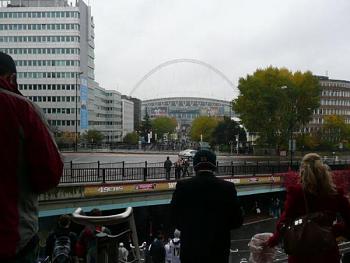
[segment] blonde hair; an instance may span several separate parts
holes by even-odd
[[[301,163],[300,172],[301,182],[304,190],[310,193],[317,195],[327,195],[336,193],[335,186],[333,183],[331,175],[329,171],[329,167],[322,162],[321,158],[318,154],[314,153],[309,153],[304,156]]]

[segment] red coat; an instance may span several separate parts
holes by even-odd
[[[28,241],[32,239],[38,230],[38,195],[56,186],[59,182],[63,168],[63,164],[55,143],[52,138],[46,126],[45,122],[41,117],[35,106],[27,99],[2,84],[0,86],[0,160],[1,164],[0,173],[0,207],[1,211],[0,216],[0,263],[6,259],[14,257],[15,253],[19,251],[25,247]]]
[[[349,201],[341,190],[338,190],[337,194],[330,196],[320,197],[309,194],[305,194],[310,212],[326,210],[326,211],[333,212],[332,216],[336,219],[336,213],[339,213],[342,217],[345,224],[338,224],[333,227],[333,231],[336,237],[342,234],[341,231],[347,231],[350,225],[350,205]],[[287,188],[287,196],[283,213],[277,223],[276,230],[273,236],[269,239],[268,244],[270,246],[275,246],[279,243],[281,235],[280,229],[287,219],[292,219],[306,214],[303,192],[301,185],[298,185]],[[310,263],[314,262],[321,263],[340,263],[340,257],[338,249],[335,250],[327,252],[326,254],[319,254],[306,257],[289,256],[288,261],[290,263]]]

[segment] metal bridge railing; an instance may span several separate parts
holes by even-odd
[[[165,170],[161,163],[150,163],[146,162],[138,163],[128,163],[124,162],[114,163],[100,163],[99,161],[92,163],[76,163],[70,162],[65,164],[63,175],[60,182],[64,184],[75,183],[102,183],[111,182],[161,180],[168,179],[166,176]],[[273,175],[277,173],[285,173],[291,169],[297,171],[300,165],[298,161],[293,162],[293,166],[290,166],[290,162],[268,161],[257,161],[255,162],[241,162],[237,163],[231,162],[217,162],[217,170],[216,172],[218,176],[244,176]],[[345,161],[340,161],[329,164],[330,168],[333,170],[340,170],[349,169],[349,162]],[[172,166],[169,179],[175,179],[175,168]],[[189,165],[188,170],[189,177],[194,175],[193,167]]]

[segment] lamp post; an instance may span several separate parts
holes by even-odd
[[[78,101],[77,103],[78,95],[78,78],[84,73],[82,72],[76,72],[76,77],[75,94],[75,152],[79,151],[78,150]]]

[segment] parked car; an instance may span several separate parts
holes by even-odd
[[[186,149],[186,150],[179,152],[178,156],[181,158],[183,158],[187,159],[192,160],[197,151],[197,150],[190,149]]]

